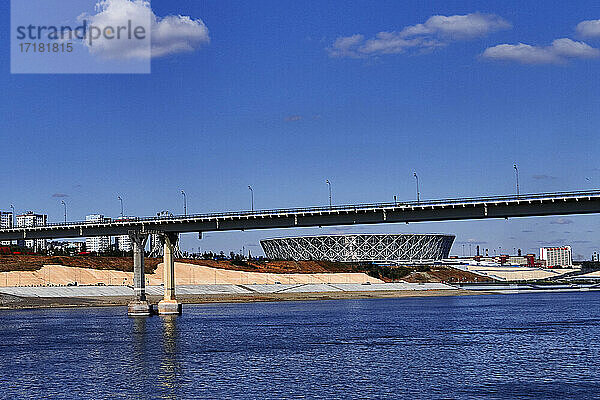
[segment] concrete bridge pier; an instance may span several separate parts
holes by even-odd
[[[163,257],[163,270],[164,298],[158,304],[158,313],[164,315],[181,314],[182,306],[176,299],[175,292],[175,277],[174,256],[174,252],[177,246],[179,238],[179,234],[170,232],[163,234],[163,244],[164,248]]]
[[[134,263],[133,270],[135,296],[133,301],[128,304],[128,314],[131,316],[148,316],[152,314],[152,307],[147,300],[145,290],[144,252],[145,245],[149,234],[140,232],[130,232],[129,236],[131,240],[133,249],[133,257]]]

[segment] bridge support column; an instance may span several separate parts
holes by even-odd
[[[176,248],[178,241],[178,233],[165,233],[163,236],[164,245],[163,260],[163,270],[164,298],[158,304],[158,313],[163,315],[174,314],[181,314],[182,305],[176,300],[175,291],[175,278],[174,255],[174,249]]]
[[[128,304],[128,314],[131,316],[147,316],[152,314],[152,308],[146,297],[145,288],[144,257],[144,249],[148,238],[148,234],[139,232],[131,232],[129,236],[131,240],[133,249],[133,259],[134,263],[133,270],[134,286],[135,296],[133,301]]]

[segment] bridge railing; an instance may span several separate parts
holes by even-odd
[[[130,217],[103,222],[85,221],[75,221],[64,223],[49,223],[37,228],[48,227],[69,227],[91,225],[108,225],[121,224],[126,225],[132,222],[154,222],[180,220],[205,219],[224,217],[240,217],[264,215],[272,215],[346,211],[353,211],[383,208],[422,207],[446,205],[487,203],[513,201],[529,201],[534,200],[591,197],[600,197],[600,190],[557,192],[513,195],[492,196],[457,198],[437,199],[418,201],[407,201],[351,204],[341,205],[323,206],[292,208],[234,211],[215,213],[209,213],[167,216],[137,217]],[[3,229],[5,231],[22,230],[23,226]]]
[[[364,203],[340,205],[293,208],[270,209],[266,209],[251,211],[236,211],[217,213],[194,214],[186,216],[178,215],[167,217],[167,219],[206,218],[237,216],[246,216],[272,214],[294,214],[306,212],[324,212],[350,210],[360,210],[376,208],[421,207],[425,207],[433,205],[485,203],[511,201],[524,201],[544,199],[571,198],[592,196],[596,197],[600,197],[600,190],[596,191],[558,192],[548,193],[513,195],[493,196],[462,198],[436,199],[435,200],[413,201],[384,202],[376,203]],[[151,220],[156,218],[149,217]]]

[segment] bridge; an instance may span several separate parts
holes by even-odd
[[[45,239],[129,235],[133,246],[135,299],[129,306],[129,314],[134,315],[146,315],[152,310],[146,299],[144,269],[144,247],[150,234],[158,234],[162,239],[164,250],[164,298],[158,305],[158,312],[162,314],[180,313],[181,307],[175,297],[174,259],[173,254],[180,233],[198,232],[201,238],[202,232],[242,230],[365,224],[425,222],[430,221],[467,220],[600,213],[600,190],[467,198],[444,199],[409,202],[395,202],[265,210],[170,216],[137,217],[107,222],[83,222],[52,223],[42,226],[9,228],[0,230],[0,240]]]

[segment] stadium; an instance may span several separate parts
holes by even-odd
[[[267,258],[281,260],[322,260],[346,262],[373,262],[382,263],[419,262],[440,260],[448,257],[455,236],[444,234],[346,234],[344,235],[328,235],[293,237],[266,239],[261,241],[261,245]]]

